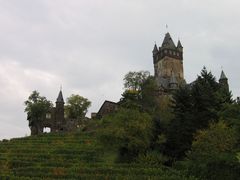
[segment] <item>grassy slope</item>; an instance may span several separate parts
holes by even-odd
[[[9,177],[12,179],[86,179],[170,179],[174,180],[179,179],[186,179],[177,172],[169,169],[156,167],[144,167],[144,165],[138,164],[117,164],[112,161],[112,154],[106,151],[97,141],[94,134],[86,133],[73,133],[71,134],[44,134],[44,135],[13,139],[7,142],[0,142],[0,180]]]

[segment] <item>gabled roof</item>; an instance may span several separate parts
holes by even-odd
[[[56,102],[63,102],[64,104],[63,94],[62,96],[62,91],[60,89],[60,91],[57,98]]]
[[[171,37],[169,32],[167,33],[166,34],[162,44],[162,48],[176,49],[176,47]]]
[[[111,104],[115,106],[117,106],[119,104],[111,101],[105,100],[101,107],[100,108],[98,112],[98,113],[101,112],[101,111],[104,107],[106,104]]]

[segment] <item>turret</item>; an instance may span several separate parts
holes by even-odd
[[[178,40],[177,49],[181,52],[183,52],[183,47],[180,41],[181,40]]]
[[[155,44],[152,52],[153,54],[153,58],[154,62],[156,62],[158,51],[159,53],[156,43]]]
[[[57,127],[55,127],[59,130],[63,130],[62,127],[61,127],[64,121],[64,101],[61,89],[60,91],[57,98],[56,103],[56,119]]]
[[[222,70],[219,81],[219,84],[228,91],[229,91],[228,79],[225,74],[223,70]]]

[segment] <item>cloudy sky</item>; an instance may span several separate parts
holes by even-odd
[[[229,80],[230,87],[235,97],[240,95],[240,59],[238,53],[240,53],[240,0],[234,0],[99,0],[0,0],[0,135],[0,139],[25,136],[30,134],[23,103],[34,89],[38,90],[40,94],[55,102],[61,84],[65,98],[74,93],[87,97],[93,103],[88,112],[97,111],[104,100],[118,101],[123,90],[123,76],[129,71],[149,70],[153,74],[152,51],[155,40],[159,46],[168,30],[176,43],[179,37],[184,47],[184,64],[185,78],[188,83],[194,80],[204,65],[219,79],[222,66]],[[165,28],[168,23],[168,29]]]

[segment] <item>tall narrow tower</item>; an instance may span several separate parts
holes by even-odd
[[[183,48],[181,43],[179,39],[178,43],[176,47],[169,33],[166,33],[166,34],[161,47],[157,48],[156,44],[154,45],[153,54],[154,71],[154,75],[158,85],[166,91],[169,91],[171,88],[171,80],[174,78],[176,82],[176,87],[185,82],[184,78],[183,67]]]
[[[55,117],[55,121],[56,129],[59,131],[63,130],[63,126],[65,121],[64,116],[64,101],[61,89],[60,91],[57,98],[56,102]]]
[[[224,88],[228,93],[229,91],[228,78],[226,76],[223,70],[222,69],[221,75],[219,81],[219,83],[223,89]]]

